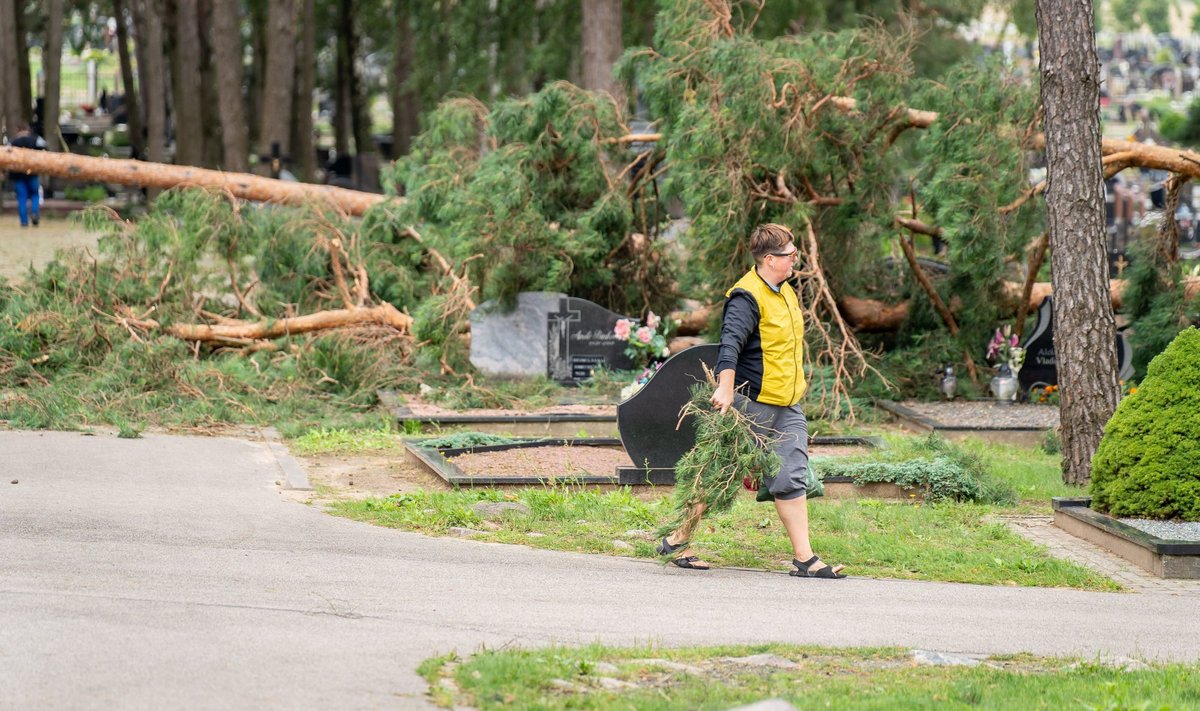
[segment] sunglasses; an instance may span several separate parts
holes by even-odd
[[[769,253],[768,252],[769,256],[773,256],[787,258],[795,260],[799,258],[798,250],[794,250],[786,253]]]

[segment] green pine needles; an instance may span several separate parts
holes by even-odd
[[[697,383],[691,387],[691,398],[680,412],[680,417],[694,417],[696,424],[696,443],[675,466],[676,483],[672,497],[673,519],[659,530],[659,535],[666,535],[680,527],[697,504],[703,504],[705,517],[731,510],[746,475],[758,478],[778,472],[781,465],[770,438],[753,431],[749,417],[735,406],[723,414],[708,403],[714,385]]]

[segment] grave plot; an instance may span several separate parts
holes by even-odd
[[[423,447],[418,439],[406,443],[407,450],[434,473],[454,486],[542,485],[567,483],[597,485],[613,485],[618,483],[617,468],[630,465],[630,459],[617,438],[590,438],[586,439],[542,439],[501,444],[460,448]]]
[[[1152,521],[1116,518],[1091,509],[1091,497],[1052,498],[1055,526],[1126,559],[1156,576],[1171,579],[1200,579],[1200,524],[1194,523]]]
[[[674,468],[648,471],[636,467],[618,438],[588,438],[584,439],[538,439],[499,444],[464,447],[444,447],[426,446],[418,439],[406,441],[406,450],[435,474],[454,486],[480,486],[539,485],[568,483],[594,485],[673,485]],[[810,454],[817,465],[821,460],[858,455],[867,451],[875,444],[864,438],[818,437],[810,443]],[[827,496],[838,498],[853,496],[873,496],[883,498],[908,498],[908,492],[889,484],[854,485],[849,477],[830,477],[825,479]]]
[[[615,437],[617,433],[616,422],[616,406],[610,403],[566,402],[541,408],[520,411],[497,409],[453,410],[425,402],[417,397],[403,397],[391,391],[378,391],[377,395],[398,423],[415,422],[439,431],[469,430],[532,438],[541,437]]]
[[[669,486],[675,484],[674,464],[694,445],[695,437],[694,425],[687,420],[678,420],[678,413],[690,396],[689,387],[704,380],[703,365],[714,366],[719,348],[713,344],[692,347],[668,359],[644,387],[617,407],[617,425],[621,438],[540,438],[517,442],[468,447],[435,447],[422,445],[421,440],[410,440],[406,445],[410,453],[447,482],[459,486],[538,485],[567,482],[592,485]],[[880,444],[877,439],[858,437],[817,437],[810,441],[810,454],[815,463],[823,459],[861,455]],[[854,485],[849,477],[826,478],[826,492],[830,497],[875,496],[886,498],[909,498],[911,493],[891,484]],[[462,424],[479,425],[479,420],[462,420]],[[540,417],[550,417],[555,413],[540,413]]]
[[[933,432],[952,440],[972,436],[990,441],[1032,446],[1039,444],[1047,431],[1059,425],[1059,407],[1022,403],[1003,403],[990,399],[980,400],[959,400],[947,402],[894,401],[877,401],[876,406],[884,410],[899,424],[912,431],[926,433]]]

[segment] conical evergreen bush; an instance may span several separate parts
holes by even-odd
[[[1092,481],[1093,507],[1117,516],[1200,521],[1200,331],[1193,327],[1182,332],[1148,365],[1146,377],[1136,392],[1123,398],[1108,425],[1093,462]]]

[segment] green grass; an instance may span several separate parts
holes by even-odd
[[[391,431],[390,427],[385,426],[379,429],[318,428],[310,430],[288,443],[296,452],[302,455],[335,454],[355,454],[371,451],[390,450],[402,448],[402,444],[397,434]]]
[[[1078,494],[1078,490],[1061,484],[1057,458],[1018,447],[973,441],[964,446],[987,464],[994,478],[1010,483],[1029,498],[1017,507],[948,502],[931,504],[864,499],[843,501],[816,499],[809,503],[813,546],[826,560],[847,565],[855,576],[988,584],[1118,590],[1116,583],[1079,565],[1053,557],[1006,526],[997,516],[1046,508],[1049,496]],[[490,489],[415,492],[387,498],[337,502],[329,510],[336,515],[433,535],[444,535],[448,527],[482,527],[471,507],[481,500],[515,500],[530,507],[529,514],[510,514],[497,530],[482,531],[478,539],[568,551],[655,558],[653,530],[672,516],[667,491],[635,493],[630,487],[606,492],[568,485],[507,492]],[[740,498],[729,513],[706,519],[693,540],[700,554],[714,565],[769,570],[787,570],[792,559],[786,535],[771,505],[756,504],[748,494]]]
[[[1084,488],[1067,485],[1063,482],[1061,472],[1061,456],[1048,454],[1038,449],[991,443],[976,439],[967,439],[959,443],[963,448],[987,462],[996,476],[1009,482],[1017,491],[1023,501],[1041,505],[1048,511],[1050,497],[1078,496],[1084,495]]]
[[[505,708],[542,709],[725,709],[769,698],[785,699],[800,708],[832,708],[853,710],[932,709],[1010,709],[1014,711],[1072,709],[1116,711],[1190,709],[1200,706],[1200,667],[1193,665],[1160,665],[1129,671],[1085,660],[1017,655],[994,656],[975,667],[915,666],[908,651],[891,648],[836,649],[782,645],[666,649],[660,648],[608,648],[595,645],[576,649],[557,647],[533,651],[520,649],[484,650],[461,662],[454,654],[428,660],[420,669],[435,691],[434,700],[443,706],[469,706],[483,710]],[[797,663],[795,670],[743,667],[724,658],[770,653]],[[604,691],[595,680],[602,677],[614,678],[633,686],[619,691]],[[652,660],[661,660],[688,665],[691,669],[674,671]],[[446,690],[441,679],[451,679],[457,690]],[[561,689],[563,681],[575,685],[575,689]]]
[[[1055,558],[998,522],[984,520],[994,509],[988,506],[950,503],[934,505],[872,500],[826,501],[818,498],[809,505],[813,545],[826,560],[844,564],[857,576],[989,584],[1119,590],[1113,582],[1078,565]],[[471,507],[482,500],[516,500],[529,506],[529,514],[508,514],[498,530],[480,532],[477,539],[559,550],[655,558],[652,530],[671,515],[667,497],[640,498],[629,488],[607,491],[560,486],[507,493],[492,489],[411,492],[387,498],[337,502],[329,508],[334,514],[385,526],[442,536],[450,526],[476,528],[482,524]],[[730,513],[705,520],[693,541],[701,555],[716,566],[785,571],[790,566],[791,550],[772,506],[755,503],[749,495],[740,498]],[[615,546],[621,540],[631,548]]]

